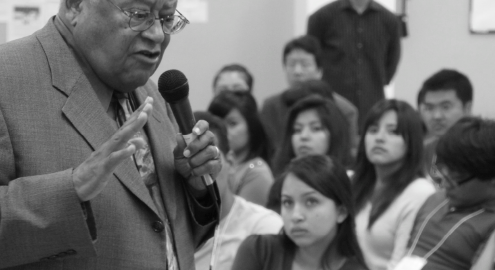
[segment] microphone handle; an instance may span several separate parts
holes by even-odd
[[[196,122],[191,108],[190,103],[187,97],[182,99],[181,99],[174,103],[169,103],[176,121],[185,141],[187,145],[194,139],[194,135],[191,132]],[[214,181],[213,180],[210,174],[201,176],[203,182],[207,187],[212,185]]]

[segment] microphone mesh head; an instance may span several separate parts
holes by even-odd
[[[167,103],[175,103],[180,100],[188,97],[189,89],[188,81],[185,75],[181,71],[177,70],[168,70],[163,73],[159,78],[158,83],[158,89],[160,93]]]

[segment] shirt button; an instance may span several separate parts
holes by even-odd
[[[255,167],[254,164],[250,164],[249,167],[249,168],[253,169]]]
[[[357,48],[361,49],[363,46],[363,44],[361,43],[357,43]]]
[[[454,207],[452,207],[448,210],[451,212],[457,211],[456,210],[456,208]]]
[[[164,225],[162,221],[155,221],[152,223],[152,227],[155,232],[159,233],[163,231],[164,229]]]

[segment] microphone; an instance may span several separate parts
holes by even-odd
[[[188,99],[189,89],[188,81],[185,75],[180,70],[167,70],[159,77],[158,84],[158,89],[161,95],[170,106],[180,130],[187,144],[193,139],[191,132],[196,122]],[[211,186],[213,182],[211,175],[205,175],[201,177],[207,187]]]

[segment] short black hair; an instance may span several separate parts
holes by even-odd
[[[230,151],[227,135],[227,129],[223,121],[218,117],[208,112],[204,111],[195,111],[194,116],[196,121],[203,120],[209,123],[209,129],[215,136],[217,140],[217,146],[221,152],[225,155]]]
[[[463,173],[471,175],[481,180],[489,180],[495,178],[495,121],[478,117],[469,116],[461,119],[452,126],[447,133],[440,138],[436,147],[437,159],[437,164],[442,164],[451,170],[459,173]]]
[[[418,94],[417,101],[418,106],[425,101],[424,100],[426,93],[430,92],[450,90],[454,90],[457,96],[461,101],[464,106],[467,102],[471,102],[473,98],[473,88],[471,83],[467,76],[455,70],[449,69],[443,69],[430,76],[423,84]]]
[[[238,72],[242,74],[246,83],[248,86],[248,91],[251,92],[253,88],[254,80],[253,76],[252,75],[247,68],[240,64],[234,63],[235,64],[231,64],[223,66],[217,73],[214,78],[212,87],[215,88],[221,74],[227,72]]]
[[[299,49],[313,55],[316,63],[319,68],[321,68],[322,49],[320,44],[318,40],[314,37],[309,35],[305,35],[291,40],[285,45],[283,52],[283,63],[285,66],[287,55],[293,51]]]

